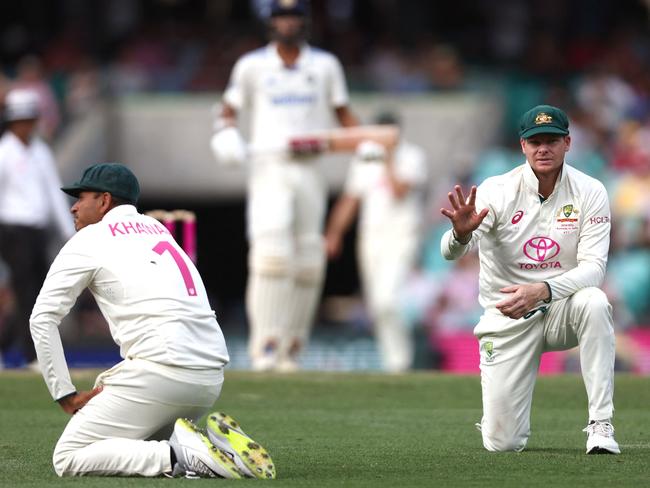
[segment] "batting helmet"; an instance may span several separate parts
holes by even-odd
[[[289,15],[308,16],[309,6],[307,0],[272,0],[271,9],[270,13],[272,17],[276,16]]]

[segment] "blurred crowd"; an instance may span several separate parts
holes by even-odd
[[[628,0],[620,1],[505,0],[496,4],[491,1],[312,0],[312,43],[337,53],[344,65],[352,92],[412,93],[473,92],[499,87],[504,108],[500,144],[485,149],[469,173],[438,176],[431,183],[426,237],[419,268],[414,272],[404,298],[405,312],[414,326],[427,332],[433,352],[440,334],[452,331],[471,331],[481,312],[476,301],[478,261],[474,254],[452,264],[442,261],[438,242],[448,223],[439,218],[439,208],[446,205],[446,191],[457,181],[469,186],[524,162],[515,130],[518,115],[540,102],[563,107],[570,116],[572,145],[567,162],[604,182],[611,198],[613,230],[606,289],[614,305],[616,325],[623,331],[650,323],[650,47],[648,2]],[[264,44],[266,0],[100,0],[88,3],[80,0],[30,1],[4,6],[0,44],[0,96],[16,86],[35,88],[41,99],[41,132],[48,141],[55,141],[70,119],[91,110],[97,100],[115,94],[146,92],[194,92],[223,90],[234,61],[243,53]],[[3,285],[8,275],[0,263],[0,319],[12,300]]]

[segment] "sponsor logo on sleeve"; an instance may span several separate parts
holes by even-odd
[[[594,216],[596,217],[592,217],[588,220],[589,224],[603,224],[610,223],[610,217],[608,216]]]

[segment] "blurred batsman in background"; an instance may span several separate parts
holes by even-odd
[[[275,478],[275,469],[265,449],[251,440],[231,417],[221,413],[209,414],[206,433],[192,423],[207,413],[220,396],[224,378],[223,369],[230,359],[224,337],[209,302],[201,276],[188,256],[159,221],[136,211],[141,186],[136,177],[127,167],[117,163],[104,163],[87,167],[79,181],[61,189],[77,199],[71,208],[77,233],[66,243],[53,262],[33,309],[30,324],[41,370],[51,395],[64,411],[72,416],[56,445],[53,456],[54,469],[59,476],[89,475],[218,477],[225,478]],[[124,360],[98,376],[92,390],[78,392],[71,380],[58,327],[85,288],[91,290]]]
[[[18,346],[30,368],[38,369],[34,347],[29,331],[29,315],[51,260],[49,253],[51,240],[56,241],[59,246],[74,234],[74,229],[64,196],[58,189],[61,185],[53,153],[49,147],[40,137],[37,130],[40,114],[38,93],[32,89],[16,88],[9,91],[5,99],[3,117],[6,129],[0,140],[0,256],[6,263],[10,271],[10,278],[16,301],[15,309],[2,329],[0,337],[0,350],[5,353],[14,343]],[[0,368],[3,359],[0,355]]]
[[[360,144],[350,166],[342,195],[335,204],[327,225],[326,239],[327,253],[332,258],[338,257],[342,250],[344,236],[360,210],[360,223],[358,237],[357,254],[365,299],[373,324],[374,334],[378,341],[384,369],[390,372],[403,372],[412,366],[414,352],[412,332],[403,315],[400,299],[409,274],[416,262],[423,217],[424,195],[428,178],[426,155],[423,149],[412,143],[402,139],[396,148],[387,149],[374,141],[365,141]],[[374,121],[378,124],[400,125],[396,114],[386,112],[379,115]]]
[[[542,353],[579,347],[581,369],[588,398],[587,453],[620,453],[611,422],[613,414],[615,343],[611,305],[601,287],[604,280],[609,249],[611,222],[608,195],[602,183],[567,164],[564,158],[571,145],[568,116],[556,106],[539,105],[523,114],[520,121],[520,145],[527,162],[507,173],[486,179],[478,188],[472,187],[467,198],[459,185],[448,195],[452,209],[440,209],[454,227],[442,236],[441,248],[444,258],[457,259],[478,245],[480,262],[480,302],[485,311],[473,332],[479,340],[483,412],[480,428],[485,448],[491,451],[522,451],[530,435],[530,414],[534,387]]]
[[[316,166],[318,153],[327,148],[320,138],[298,138],[302,134],[332,128],[335,122],[345,127],[357,125],[357,120],[348,107],[348,92],[342,66],[334,55],[306,44],[309,22],[309,6],[306,0],[273,0],[268,23],[271,42],[266,46],[246,54],[236,62],[223,97],[223,105],[211,144],[217,159],[224,164],[242,162],[249,156],[252,168],[248,191],[247,214],[247,229],[249,241],[249,273],[246,299],[249,322],[249,352],[253,369],[291,371],[299,367],[299,354],[305,348],[320,297],[326,264],[322,230],[327,202],[327,187]],[[237,127],[237,117],[242,110],[248,114],[250,146],[246,148]]]

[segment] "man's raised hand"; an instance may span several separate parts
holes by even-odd
[[[488,209],[486,208],[477,213],[475,204],[477,188],[475,185],[471,187],[469,196],[466,199],[460,185],[455,185],[454,192],[449,192],[448,196],[452,209],[441,208],[441,213],[448,218],[449,218],[453,226],[455,236],[459,241],[464,242],[469,241],[472,232],[477,229],[488,213]]]

